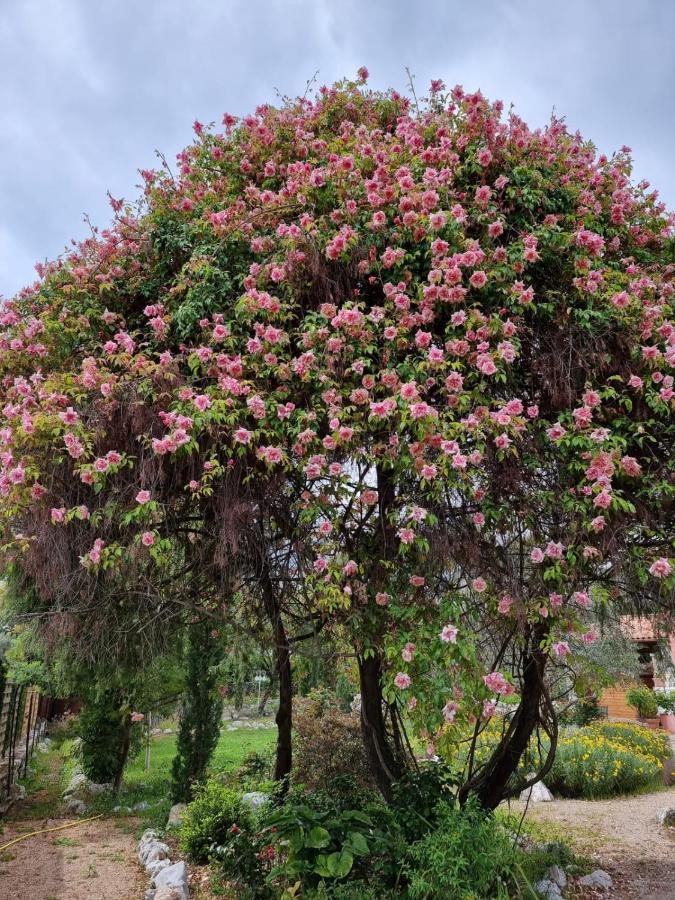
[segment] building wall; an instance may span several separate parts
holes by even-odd
[[[601,707],[607,707],[607,713],[608,717],[613,718],[628,719],[632,721],[637,721],[637,716],[636,711],[626,703],[626,690],[621,688],[610,688],[603,692],[598,702]]]

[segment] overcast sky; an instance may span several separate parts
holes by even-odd
[[[553,108],[607,153],[625,144],[633,147],[637,176],[649,179],[671,208],[675,208],[675,3],[670,0],[106,0],[0,0],[0,293],[9,296],[35,278],[33,263],[58,255],[71,238],[85,235],[84,211],[100,226],[110,219],[106,192],[132,199],[137,193],[138,169],[155,166],[155,148],[171,157],[191,140],[192,120],[219,121],[225,111],[241,115],[281,94],[303,93],[306,81],[317,69],[321,85],[368,66],[371,86],[405,88],[407,65],[414,73],[420,90],[436,77],[511,103],[532,126],[544,125]]]

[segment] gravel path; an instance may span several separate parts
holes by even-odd
[[[114,819],[100,819],[59,831],[28,838],[0,853],[0,900],[108,900],[136,900],[143,895],[147,882],[136,862],[136,842],[130,822],[121,823]],[[68,819],[23,820],[6,824],[0,839],[0,846],[22,833],[67,824]]]
[[[527,816],[534,821],[552,823],[566,835],[577,851],[593,858],[599,867],[609,871],[615,882],[615,889],[610,895],[598,893],[597,896],[610,896],[614,900],[675,900],[675,828],[663,828],[656,823],[658,810],[667,806],[675,806],[675,787],[645,795],[601,801],[561,800],[530,806]]]

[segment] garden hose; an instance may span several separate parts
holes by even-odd
[[[51,828],[38,830],[21,835],[13,839],[4,845],[0,845],[0,852],[21,841],[30,837],[42,834],[54,832],[70,828],[101,818],[104,814],[102,813],[88,818],[79,820],[63,825]]]

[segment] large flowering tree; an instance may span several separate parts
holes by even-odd
[[[537,132],[482,96],[434,82],[426,102],[366,89],[364,69],[358,78],[278,108],[266,106],[240,121],[226,114],[223,132],[194,123],[195,141],[179,155],[177,171],[143,172],[146,190],[137,210],[113,199],[114,224],[40,272],[40,281],[6,303],[2,315],[2,507],[6,557],[36,589],[44,612],[67,633],[105,621],[154,622],[167,604],[180,610],[184,588],[215,603],[242,577],[257,579],[273,623],[282,621],[283,604],[268,601],[275,584],[299,583],[309,622],[339,626],[355,647],[360,671],[364,741],[385,796],[410,755],[404,717],[436,748],[450,752],[469,727],[475,736],[510,697],[499,746],[481,767],[470,758],[464,789],[492,808],[514,787],[513,773],[534,729],[545,729],[553,753],[557,726],[547,667],[569,652],[571,634],[595,638],[583,622],[591,605],[642,603],[667,615],[672,612],[673,463],[675,221],[645,184],[632,184],[628,148],[607,159],[557,120]]]

